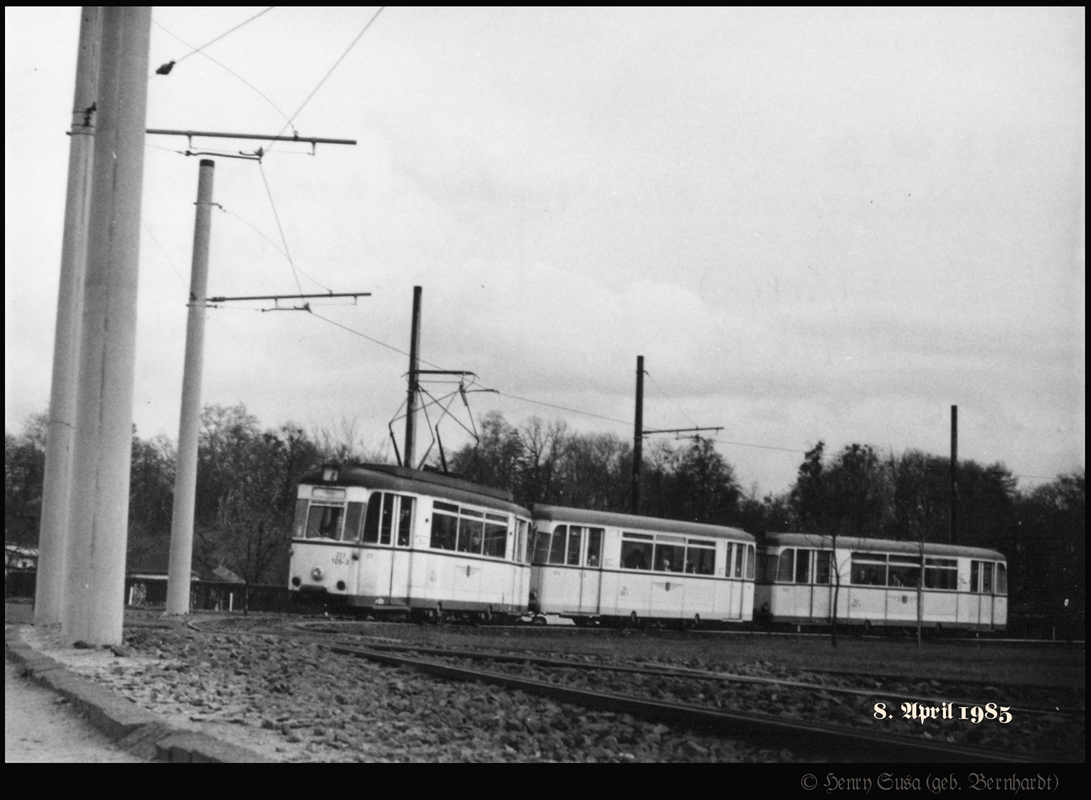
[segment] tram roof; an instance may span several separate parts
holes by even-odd
[[[887,552],[919,554],[920,543],[912,541],[841,536],[837,538],[837,548],[863,552]],[[834,537],[803,533],[768,533],[758,541],[761,547],[801,547],[830,550]],[[924,545],[926,555],[935,556],[966,557],[995,560],[1005,560],[1004,555],[998,551],[990,549],[941,543],[926,543]]]
[[[750,534],[737,528],[700,523],[610,512],[588,510],[540,504],[533,504],[531,508],[533,518],[561,523],[608,526],[639,531],[647,531],[709,537],[724,538],[754,542],[755,538]]]
[[[334,481],[323,481],[323,467],[306,472],[299,483],[310,485],[343,486],[359,486],[371,489],[399,492],[408,492],[461,502],[477,504],[529,517],[530,513],[526,508],[515,503],[511,492],[481,485],[457,477],[442,473],[384,464],[366,464],[362,465],[338,465],[338,478]]]

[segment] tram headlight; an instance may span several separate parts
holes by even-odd
[[[292,578],[292,585],[298,588],[300,586],[301,586],[302,581],[300,577],[296,576]]]
[[[319,567],[314,567],[311,572],[311,577],[316,581],[322,580],[323,575],[323,570]]]

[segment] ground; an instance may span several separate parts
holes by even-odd
[[[96,729],[57,694],[41,687],[19,674],[19,668],[5,660],[5,763],[55,763],[68,762],[91,763],[141,763],[141,760],[117,748],[106,735]]]

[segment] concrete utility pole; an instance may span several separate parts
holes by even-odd
[[[82,11],[71,131],[67,197],[66,203],[47,442],[45,460],[34,613],[34,622],[39,625],[61,623],[62,615],[76,408],[79,342],[83,287],[86,268],[89,207],[93,165],[94,123],[101,15],[101,7],[84,7]]]
[[[121,644],[122,633],[132,436],[132,417],[140,224],[151,7],[103,7],[94,163],[87,269],[84,294],[74,456],[62,629],[66,644],[82,640],[92,645]]]
[[[634,431],[633,460],[631,486],[631,504],[630,509],[632,514],[639,514],[640,504],[640,486],[642,466],[643,412],[643,391],[644,359],[643,355],[637,355],[636,395]]]
[[[951,446],[950,463],[951,499],[950,532],[949,540],[951,544],[957,544],[958,540],[958,432],[957,405],[951,405]]]
[[[186,344],[175,486],[174,493],[166,613],[171,614],[187,614],[190,606],[193,532],[194,525],[204,339],[214,169],[213,160],[201,159],[199,170]]]
[[[416,396],[419,390],[419,354],[421,315],[421,305],[422,287],[414,286],[412,318],[406,424],[404,448],[405,452],[404,465],[414,469],[415,425]]]
[[[642,437],[653,434],[672,433],[678,434],[687,433],[695,434],[693,438],[700,438],[697,434],[703,431],[720,431],[723,427],[698,427],[674,429],[647,430],[643,429],[643,396],[644,360],[643,356],[637,356],[637,375],[632,477],[631,494],[631,513],[635,515],[640,513],[640,487],[642,467]]]

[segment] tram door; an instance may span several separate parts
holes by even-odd
[[[386,494],[382,512],[381,538],[392,543],[393,547],[390,569],[389,594],[388,601],[392,604],[407,604],[411,593],[411,564],[413,552],[410,546],[413,529],[415,498],[401,495]]]
[[[972,560],[971,565],[970,590],[970,615],[968,622],[978,625],[991,626],[994,622],[994,601],[993,590],[994,564],[991,562]]]
[[[582,528],[583,538],[579,608],[580,613],[597,614],[600,610],[601,570],[603,551],[603,543],[605,530],[601,528],[588,527]],[[573,525],[573,530],[579,530]]]
[[[796,614],[816,622],[830,620],[832,615],[831,555],[829,551],[802,548],[796,550],[795,575],[795,583],[801,587],[806,586],[805,596],[800,596],[801,606],[795,610]]]

